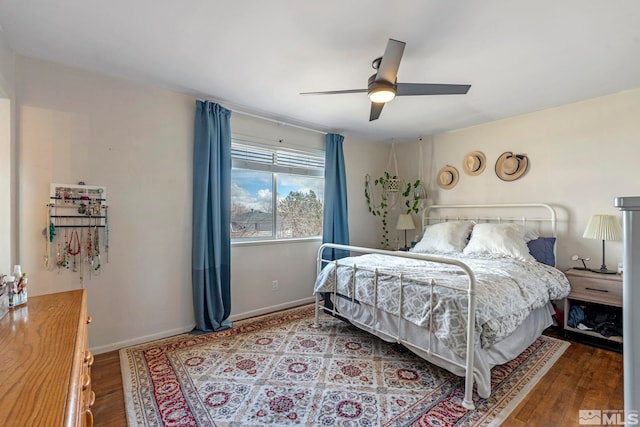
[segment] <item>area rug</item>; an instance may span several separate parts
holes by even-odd
[[[469,411],[460,405],[464,389],[463,379],[430,364],[397,344],[390,344],[323,313],[321,329],[312,328],[314,308],[308,306],[234,323],[233,329],[216,333],[199,335],[185,334],[120,350],[121,366],[129,426],[281,426],[296,425],[319,426],[474,426],[499,425],[555,362],[568,346],[566,342],[546,336],[541,337],[515,360],[492,370],[492,394],[487,400],[474,395],[475,410]]]

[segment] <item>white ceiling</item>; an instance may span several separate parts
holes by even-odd
[[[369,140],[398,142],[640,87],[640,0],[538,0],[534,1],[478,0],[322,0],[256,0],[234,1],[210,0],[0,0],[0,23],[9,46],[18,53],[159,86],[217,101],[229,108],[326,131],[335,131]],[[378,121],[368,122],[370,104],[365,94],[302,96],[298,92],[366,88],[373,58],[381,56],[389,37],[407,42],[398,74],[398,82],[472,84],[468,95],[400,97],[386,105]]]

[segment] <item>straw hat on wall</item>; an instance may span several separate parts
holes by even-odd
[[[486,164],[486,158],[483,152],[477,151],[472,151],[467,154],[464,158],[462,163],[464,172],[469,175],[474,176],[481,174],[485,170]]]
[[[508,181],[513,181],[524,175],[528,168],[528,156],[521,154],[515,154],[511,152],[505,152],[500,156],[496,162],[495,169],[496,174],[501,180]]]
[[[437,177],[437,182],[439,187],[443,189],[449,189],[453,188],[457,184],[459,179],[459,175],[458,170],[454,167],[450,165],[447,165],[439,170]]]

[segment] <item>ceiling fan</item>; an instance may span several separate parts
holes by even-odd
[[[406,43],[398,40],[389,39],[383,56],[373,60],[372,66],[377,72],[368,78],[368,88],[318,92],[310,92],[300,93],[304,95],[327,94],[343,94],[367,92],[371,102],[370,121],[378,119],[385,103],[399,96],[430,95],[462,94],[466,94],[471,86],[458,84],[402,83],[397,83],[397,73]]]

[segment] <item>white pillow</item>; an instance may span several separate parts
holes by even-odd
[[[421,241],[417,243],[411,252],[424,253],[460,253],[466,245],[474,223],[470,221],[449,221],[427,226]]]
[[[525,243],[536,239],[540,236],[538,230],[534,228],[529,228],[525,227],[525,225],[517,223],[512,224],[523,231]]]
[[[482,254],[487,254],[511,257],[525,261],[536,261],[531,255],[525,242],[525,234],[524,229],[521,225],[510,223],[494,224],[496,223],[481,223],[474,226],[468,245],[464,248],[463,252],[465,255]]]

